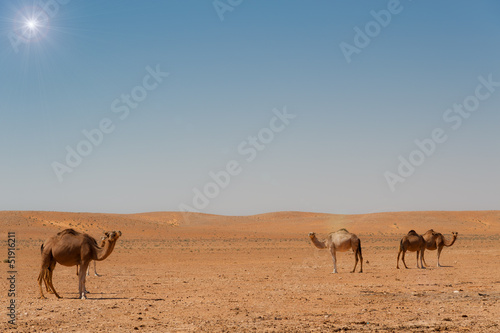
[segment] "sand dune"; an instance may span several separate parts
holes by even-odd
[[[306,233],[310,231],[323,232],[335,231],[341,228],[347,228],[352,232],[362,234],[401,235],[412,229],[422,233],[431,228],[447,233],[454,231],[464,234],[479,234],[492,235],[500,233],[500,211],[475,211],[453,212],[436,211],[428,212],[403,212],[348,215],[299,212],[279,212],[249,216],[226,216],[195,213],[161,212],[130,214],[104,214],[27,211],[23,212],[1,211],[0,216],[4,230],[19,228],[26,229],[26,233],[32,236],[51,234],[59,230],[70,228],[93,234],[108,230],[120,229],[139,238],[164,237],[172,233],[177,233],[186,228],[204,230],[217,230],[222,232],[268,234],[272,236]]]

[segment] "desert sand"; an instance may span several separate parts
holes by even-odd
[[[458,212],[410,212],[357,215],[338,215],[296,212],[284,212],[242,217],[164,212],[128,215],[44,212],[6,212],[0,212],[1,227],[2,261],[7,258],[7,232],[16,232],[16,327],[9,326],[7,314],[9,283],[7,279],[8,264],[4,262],[0,281],[2,312],[0,331],[33,332],[215,332],[219,331],[354,332],[422,332],[445,331],[498,332],[500,328],[500,211]],[[40,247],[44,240],[66,228],[73,228],[99,239],[103,231],[120,230],[122,235],[110,257],[96,265],[99,276],[87,276],[88,300],[78,300],[78,284],[75,267],[55,266],[54,285],[62,299],[46,293],[47,299],[40,299],[37,278],[40,267]],[[445,247],[441,255],[441,268],[436,267],[437,251],[425,251],[428,269],[416,269],[415,252],[408,253],[406,259],[409,269],[395,269],[400,238],[412,228],[421,234],[431,228],[451,239],[451,231],[459,232],[454,246]],[[350,273],[354,263],[353,252],[337,253],[338,274],[332,274],[333,267],[331,257],[327,250],[318,249],[309,241],[308,233],[314,231],[320,239],[342,227],[360,237],[364,260],[363,273]]]

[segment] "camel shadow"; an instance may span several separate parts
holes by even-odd
[[[100,299],[129,299],[126,297],[114,297],[110,295],[119,295],[116,293],[97,293],[87,292],[87,299],[91,299],[95,300]],[[75,293],[69,293],[67,297],[63,297],[63,298],[68,299],[80,299],[80,298],[79,294]],[[102,296],[104,297],[99,297]]]
[[[103,298],[88,298],[91,300],[130,300],[130,298],[122,297],[115,297],[117,298],[111,297],[105,297]],[[161,298],[133,298],[134,300],[151,301],[165,301],[165,299]]]
[[[108,297],[94,298],[88,297],[88,300],[97,300],[95,301],[100,300],[125,300],[130,298],[122,297]]]
[[[118,295],[118,293],[100,293],[96,294],[88,293],[87,300],[91,300],[95,301],[102,300],[129,300],[132,298],[130,297],[114,297],[111,295]],[[151,298],[131,297],[135,300],[152,301],[165,301],[165,299],[161,298]],[[65,299],[73,299],[77,300],[80,299],[76,293],[72,293],[70,297],[65,297]],[[101,296],[103,297],[98,297]]]
[[[435,270],[435,269],[446,268],[452,268],[455,266],[449,265],[442,265],[438,267],[436,266],[427,266],[426,269]]]

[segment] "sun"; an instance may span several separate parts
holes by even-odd
[[[26,28],[33,32],[37,30],[38,26],[38,21],[35,19],[27,19],[25,23]]]

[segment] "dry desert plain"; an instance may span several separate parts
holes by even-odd
[[[7,314],[9,282],[7,278],[8,264],[4,262],[0,281],[2,312],[0,331],[35,332],[170,332],[213,331],[360,332],[430,332],[434,331],[471,332],[500,332],[500,211],[458,212],[410,212],[357,215],[339,215],[293,212],[285,212],[239,217],[164,212],[128,215],[18,211],[0,213],[2,260],[7,258],[7,231],[16,232],[16,327],[9,326]],[[97,263],[98,277],[92,275],[87,278],[88,300],[77,299],[78,286],[75,267],[55,266],[54,284],[62,299],[46,293],[47,299],[40,299],[37,281],[40,263],[40,246],[44,240],[66,228],[71,228],[88,233],[97,239],[107,230],[121,230],[122,234],[112,254],[105,260]],[[436,267],[436,251],[426,251],[427,269],[416,269],[415,252],[407,256],[408,269],[395,269],[400,238],[411,229],[422,233],[431,228],[451,239],[451,231],[458,231],[458,238],[454,245],[443,250],[440,269]],[[329,251],[315,248],[308,238],[308,232],[313,231],[321,238],[343,227],[361,238],[364,261],[364,273],[350,273],[355,262],[352,252],[338,253],[338,274],[332,274],[333,267]]]

